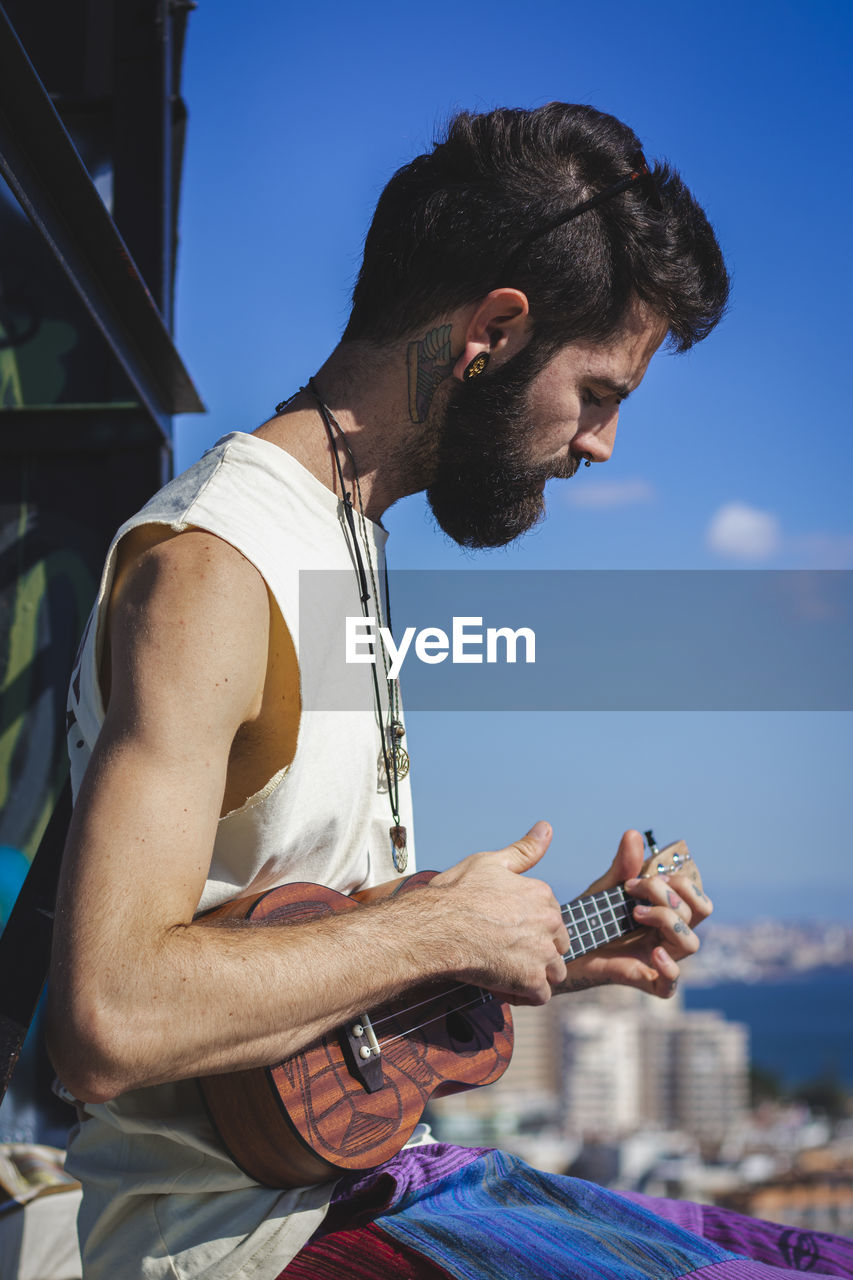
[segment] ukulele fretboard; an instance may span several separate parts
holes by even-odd
[[[565,957],[567,961],[581,956],[632,931],[636,927],[633,920],[634,899],[630,898],[620,886],[573,900],[562,907],[562,915],[571,936],[571,948]]]

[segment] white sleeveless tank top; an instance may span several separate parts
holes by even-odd
[[[179,532],[193,527],[213,533],[236,547],[261,573],[292,636],[299,661],[302,710],[294,760],[241,806],[220,819],[199,909],[291,881],[319,881],[346,893],[395,878],[389,829],[392,822],[372,683],[366,666],[352,667],[354,683],[361,682],[355,710],[314,710],[318,689],[306,687],[306,679],[321,682],[325,659],[337,654],[344,640],[337,628],[300,629],[300,570],[338,570],[330,579],[336,592],[347,592],[346,613],[361,615],[352,539],[338,498],[283,449],[258,437],[232,432],[160,492],[119,530],[108,553],[98,596],[80,650],[69,693],[69,750],[75,796],[104,718],[98,675],[117,546],[128,531],[155,522]],[[209,1123],[194,1082],[186,1081],[133,1091],[105,1104],[87,1104],[69,1147],[68,1167],[85,1185],[80,1230],[86,1280],[192,1280],[273,1279],[311,1236],[324,1215],[332,1186],[283,1192],[262,1187],[243,1174],[226,1155]],[[386,532],[366,520],[362,556],[381,584]],[[401,820],[411,834],[411,797],[407,778],[398,789]],[[414,869],[410,834],[408,873]]]

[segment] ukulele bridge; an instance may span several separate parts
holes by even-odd
[[[376,1092],[383,1087],[384,1083],[380,1046],[368,1015],[362,1013],[341,1029],[340,1039],[350,1073],[361,1082],[368,1093]]]

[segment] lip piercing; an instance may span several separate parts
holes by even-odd
[[[591,461],[588,457],[583,464],[587,467],[591,467]]]

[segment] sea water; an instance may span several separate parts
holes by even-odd
[[[754,983],[728,982],[706,987],[685,987],[685,1004],[688,1009],[718,1009],[728,1020],[745,1023],[750,1029],[752,1063],[778,1076],[783,1086],[794,1087],[823,1075],[832,1074],[847,1091],[853,1092],[853,968],[813,970],[783,979]]]

